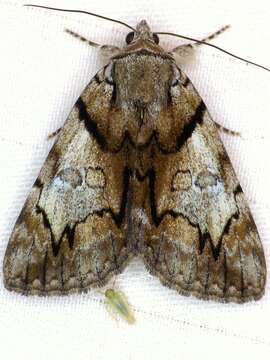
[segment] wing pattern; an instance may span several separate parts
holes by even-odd
[[[199,298],[223,301],[243,302],[260,298],[264,292],[266,273],[264,254],[255,224],[229,159],[219,137],[216,125],[211,119],[205,105],[189,80],[177,66],[169,55],[158,56],[144,51],[116,57],[95,76],[76,103],[46,161],[14,228],[4,259],[4,275],[6,288],[23,293],[43,295],[62,294],[85,290],[91,287],[104,285],[112,275],[120,272],[133,254],[141,256],[150,272],[160,278],[161,282],[185,295],[193,295]]]

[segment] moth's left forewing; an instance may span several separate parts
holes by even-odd
[[[170,91],[172,109],[168,112],[176,118],[184,119],[180,133],[171,136],[172,141],[167,149],[161,150],[155,162],[155,179],[152,183],[152,203],[153,225],[149,231],[146,241],[147,250],[144,250],[144,260],[151,272],[159,276],[162,282],[186,295],[192,294],[200,298],[227,301],[243,302],[260,298],[264,292],[266,273],[264,254],[257,230],[245,198],[225,149],[220,139],[217,128],[200,97],[187,77],[180,71],[180,81]]]
[[[101,112],[100,105],[103,100],[103,110],[109,108],[112,95],[112,86],[105,81],[103,68],[88,85],[74,106],[55,143],[48,156],[19,216],[8,244],[4,260],[4,279],[6,288],[25,294],[51,295],[78,292],[104,284],[112,274],[119,272],[126,262],[128,257],[126,229],[125,206],[127,193],[125,185],[129,176],[125,170],[125,150],[116,154],[104,151],[106,143],[97,126],[94,115]],[[89,103],[93,113],[88,108]]]

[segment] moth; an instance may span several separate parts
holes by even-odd
[[[192,295],[200,299],[242,303],[261,298],[264,292],[266,277],[266,268],[263,248],[254,222],[242,190],[218,133],[218,126],[211,118],[205,104],[189,79],[174,61],[174,52],[168,52],[159,45],[159,38],[143,19],[126,37],[126,46],[122,49],[115,47],[103,47],[111,56],[108,64],[95,75],[76,102],[36,180],[17,221],[8,244],[4,260],[4,281],[6,289],[29,295],[62,295],[83,291],[106,284],[113,275],[120,273],[133,256],[140,256],[149,272],[158,277],[162,283],[184,295]],[[113,293],[112,300],[118,298]]]
[[[132,311],[128,301],[124,293],[118,290],[118,291],[111,288],[107,288],[105,292],[105,298],[106,298],[105,302],[110,312],[110,308],[116,315],[118,315],[123,319],[130,325],[135,323],[135,318]]]

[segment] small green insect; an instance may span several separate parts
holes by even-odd
[[[106,300],[105,301],[107,306],[111,309],[117,314],[121,316],[121,318],[128,322],[130,324],[134,324],[135,322],[135,318],[125,295],[121,291],[117,291],[113,289],[110,288],[105,291],[105,296]]]

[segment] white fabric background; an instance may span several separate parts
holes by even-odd
[[[267,282],[266,293],[262,300],[243,305],[213,303],[184,297],[162,286],[157,279],[149,275],[140,260],[134,260],[124,272],[116,278],[116,286],[125,292],[134,307],[137,323],[133,326],[115,322],[106,312],[101,294],[94,292],[83,295],[49,298],[25,297],[5,291],[0,274],[0,359],[77,359],[175,359],[220,358],[270,359],[270,288]],[[0,260],[1,264],[12,228],[29,191],[52,144],[46,140],[47,135],[62,125],[77,97],[102,64],[98,52],[64,33],[65,26],[97,42],[122,45],[127,31],[123,26],[86,16],[52,12],[21,7],[22,1],[0,1],[0,228]],[[181,65],[198,89],[214,119],[225,126],[241,132],[242,138],[222,136],[250,205],[263,242],[268,268],[270,267],[270,157],[270,73],[236,60],[209,48],[204,47],[197,51],[196,56]],[[134,26],[141,18],[146,18],[155,31],[172,31],[200,38],[229,23],[233,27],[213,42],[240,55],[270,67],[269,32],[270,0],[234,0],[218,1],[208,0],[146,1],[142,0],[108,1],[101,0],[51,1],[40,1],[36,3],[67,8],[83,9],[123,20]],[[179,44],[181,39],[164,37],[160,41],[168,49]]]

